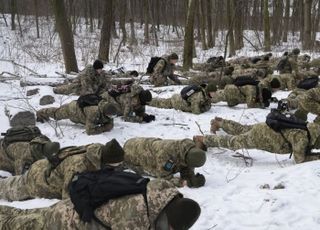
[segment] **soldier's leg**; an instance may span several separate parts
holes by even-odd
[[[35,230],[40,229],[44,229],[45,217],[42,210],[45,210],[43,209],[38,209],[26,210],[18,209],[13,207],[5,206],[0,206],[0,229],[4,230],[19,229],[31,229]]]
[[[211,98],[211,102],[213,103],[217,103],[222,101],[226,101],[226,98],[224,90],[219,90],[217,91],[216,91],[214,96]]]
[[[301,110],[303,110],[312,113],[316,115],[320,115],[320,103],[317,101],[306,96],[302,96],[299,102],[298,108]]]
[[[248,132],[254,126],[252,125],[243,125],[237,122],[230,120],[224,119],[217,117],[215,119],[211,120],[211,129],[210,129],[212,133],[216,133],[220,128],[228,134],[233,135],[237,135]]]
[[[25,175],[14,176],[3,179],[0,180],[0,199],[3,199],[11,201],[16,201],[25,200],[31,198],[28,191],[27,186],[27,174],[23,174]]]
[[[151,102],[150,101],[148,105],[151,106],[155,107],[160,108],[172,109],[173,107],[171,102],[171,98],[153,98]]]
[[[55,120],[69,119],[70,117],[70,107],[69,109],[70,104],[71,103],[63,105],[62,106],[58,108],[54,107],[50,108],[46,108],[38,110],[36,114],[37,114],[37,120],[41,122],[41,120],[49,120],[47,119],[52,118]]]
[[[65,85],[61,85],[54,88],[53,91],[55,94],[59,94],[68,95],[74,92],[74,85],[72,84],[67,84]]]

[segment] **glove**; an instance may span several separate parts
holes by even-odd
[[[153,115],[146,115],[143,117],[143,121],[147,123],[148,123],[155,120],[155,116]]]
[[[273,102],[277,103],[279,100],[275,97],[271,97],[270,101]]]
[[[197,174],[192,176],[191,178],[187,179],[187,183],[188,187],[198,188],[202,186],[204,186],[204,185],[206,181],[205,177],[201,174],[197,173]]]

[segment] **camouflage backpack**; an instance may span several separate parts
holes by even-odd
[[[8,146],[12,143],[19,142],[28,142],[35,138],[40,136],[42,135],[40,130],[38,127],[34,126],[28,126],[24,127],[14,127],[7,130],[6,133],[1,133],[1,136],[4,136],[3,141],[3,147],[7,147]]]
[[[69,147],[61,148],[60,150],[57,154],[53,155],[48,158],[49,161],[53,167],[54,168],[55,168],[65,159],[71,156],[84,153],[87,151],[87,146],[67,146]]]
[[[162,59],[163,61],[164,59],[160,57],[152,57],[150,60],[150,61],[147,67],[147,72],[145,73],[150,74],[152,74],[154,72],[154,68],[158,62],[159,61]],[[166,61],[165,64],[166,66]]]

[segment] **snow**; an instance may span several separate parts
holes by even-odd
[[[211,229],[220,230],[274,230],[319,229],[320,223],[320,161],[312,162],[296,165],[288,155],[280,155],[259,150],[248,150],[242,149],[235,151],[253,158],[252,165],[246,165],[244,159],[233,157],[236,152],[225,149],[210,148],[207,153],[207,163],[196,171],[205,175],[206,179],[206,186],[197,189],[185,188],[180,189],[184,196],[196,200],[202,208],[201,216],[192,229],[199,230]],[[42,124],[37,124],[43,133],[55,141],[59,141],[62,147],[73,145],[83,145],[96,142],[103,143],[115,138],[122,144],[131,137],[157,137],[167,139],[191,138],[195,135],[201,134],[196,122],[200,125],[202,131],[206,134],[210,134],[210,120],[217,116],[247,124],[253,124],[259,122],[263,122],[270,109],[248,109],[244,104],[231,108],[227,107],[226,103],[219,103],[212,106],[211,110],[200,115],[195,115],[179,111],[146,107],[147,113],[156,115],[156,121],[146,124],[139,124],[123,122],[120,118],[115,118],[115,126],[112,131],[98,135],[90,136],[86,135],[83,126],[74,124],[67,120]],[[52,35],[52,23],[47,23],[42,19],[42,33],[52,36],[44,36],[40,39],[33,39],[34,27],[30,28],[30,33],[26,39],[22,40],[0,22],[0,43],[0,58],[11,59],[30,68],[39,73],[58,77],[54,71],[63,71],[62,61],[57,35]],[[45,95],[52,95],[57,100],[52,106],[58,106],[78,98],[74,96],[55,95],[50,86],[33,86],[21,88],[18,81],[11,81],[7,83],[0,83],[0,123],[2,132],[9,128],[9,121],[3,111],[7,108],[12,115],[21,110],[36,110],[47,106],[39,106],[39,99]],[[109,64],[106,69],[124,66],[128,69],[136,69],[143,72],[150,57],[173,51],[182,52],[181,42],[171,44],[160,41],[160,47],[140,45],[133,53],[129,48],[122,48],[118,62]],[[75,37],[77,54],[80,68],[93,61],[98,47],[99,32],[87,35],[83,28]],[[26,201],[16,202],[0,201],[0,204],[26,209],[50,206],[59,200],[34,199]],[[152,90],[153,96],[166,98],[180,91],[183,86],[171,86],[154,89],[147,85],[143,86]],[[7,71],[20,75],[27,79],[32,79],[28,76],[29,71],[15,66],[10,63],[0,61],[0,72]],[[197,47],[198,58],[194,61],[200,62],[213,55],[221,55],[223,51],[222,41],[218,40],[218,47],[203,52]],[[290,49],[296,46],[296,37],[291,37],[288,43],[281,47],[275,47],[276,55],[280,55],[285,49]],[[238,52],[236,56],[262,54],[256,51],[247,43],[245,48]],[[28,50],[32,50],[43,54],[53,52],[48,59],[39,60],[30,56]],[[39,94],[26,98],[25,94],[28,89],[40,88]],[[113,41],[112,58],[118,47],[119,39]],[[289,92],[276,92],[278,99],[287,97]],[[164,39],[173,39],[162,32],[158,37]],[[138,37],[143,38],[143,32],[140,28],[137,33]],[[6,172],[0,171],[0,176],[11,176]],[[273,189],[279,184],[283,185],[284,189]],[[267,184],[271,189],[263,189],[262,186]],[[254,37],[250,31],[246,31],[246,35]],[[30,47],[30,43],[38,44],[34,48]],[[48,79],[35,78],[42,82]],[[309,120],[313,119],[315,115],[310,115]],[[44,46],[51,43],[51,47]],[[254,45],[258,43],[253,39]],[[225,134],[219,130],[219,134]],[[270,106],[275,107],[276,103]]]

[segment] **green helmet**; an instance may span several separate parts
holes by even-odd
[[[204,165],[206,161],[206,155],[205,151],[202,150],[198,148],[194,147],[189,150],[186,156],[185,160],[188,166],[194,168],[196,167],[200,167]]]
[[[292,54],[297,55],[301,54],[300,53],[300,49],[298,48],[296,48],[292,50]]]

